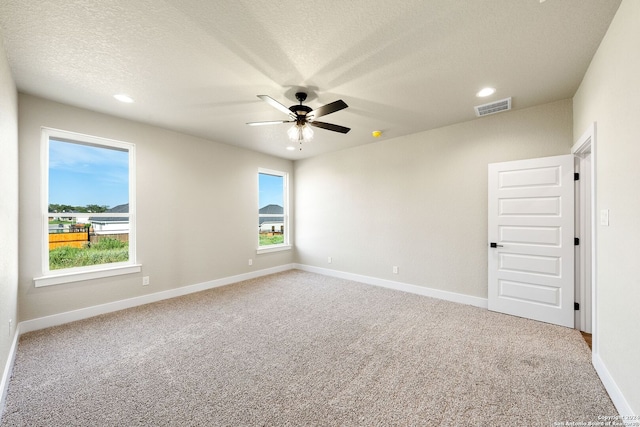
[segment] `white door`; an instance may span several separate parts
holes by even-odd
[[[488,171],[488,235],[489,239],[488,268],[488,306],[490,310],[574,328],[574,155],[563,155],[544,158],[489,164]]]

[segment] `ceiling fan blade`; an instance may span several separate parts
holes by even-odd
[[[287,123],[291,123],[295,121],[291,120],[287,120],[289,121],[283,120],[279,120],[277,121],[270,121],[254,122],[250,122],[246,123],[247,125],[254,126],[269,125]]]
[[[348,105],[342,100],[338,100],[320,107],[312,111],[309,115],[310,117],[317,118],[329,114],[333,113],[348,107]]]
[[[290,109],[269,96],[267,95],[257,95],[258,97],[272,106],[282,112],[293,118],[295,118],[295,116]]]
[[[349,132],[351,129],[346,127],[329,123],[323,122],[314,121],[310,121],[307,123],[313,126],[345,134]]]

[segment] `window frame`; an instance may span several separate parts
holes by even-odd
[[[256,238],[256,253],[259,254],[289,250],[293,247],[290,242],[290,232],[289,191],[289,173],[287,172],[264,168],[258,168],[257,181],[258,194],[257,201],[258,225],[260,217],[268,217],[281,216],[278,214],[260,214],[260,175],[262,174],[283,177],[283,212],[282,216],[284,229],[283,234],[284,239],[283,243],[279,244],[264,246],[260,246],[260,236],[258,231]]]
[[[40,207],[42,276],[33,278],[35,287],[40,287],[127,274],[137,273],[141,271],[141,265],[136,262],[136,228],[135,165],[136,161],[135,144],[121,141],[52,128],[42,127],[41,138],[41,162],[40,166],[41,176],[41,200]],[[49,269],[49,228],[48,224],[49,212],[49,143],[51,139],[82,145],[108,149],[116,149],[128,152],[128,169],[129,212],[120,214],[116,213],[96,213],[91,216],[116,217],[129,217],[129,259],[125,262],[112,263],[53,270]],[[68,217],[86,216],[86,213],[68,213]]]

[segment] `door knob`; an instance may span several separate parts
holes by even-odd
[[[490,245],[491,248],[494,248],[503,247],[503,245],[500,245],[494,242],[491,242]]]

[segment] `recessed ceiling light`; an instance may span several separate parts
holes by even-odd
[[[286,149],[290,151],[294,151],[295,149],[295,147],[293,146],[287,146]]]
[[[115,97],[114,98],[121,102],[126,103],[133,103],[134,101],[131,97],[125,94],[117,94],[113,96]]]
[[[487,87],[482,89],[475,95],[478,97],[486,97],[491,95],[495,93],[496,91],[496,89],[491,87]]]

